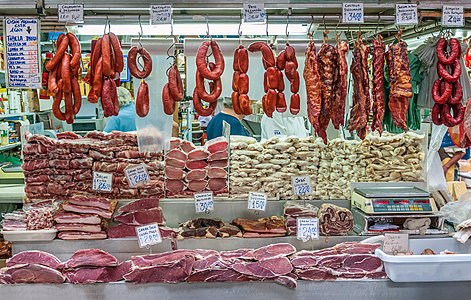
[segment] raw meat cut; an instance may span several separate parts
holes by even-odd
[[[70,259],[63,264],[63,269],[83,267],[85,266],[90,267],[112,267],[118,265],[118,260],[112,255],[102,250],[98,249],[83,249],[77,251],[72,255]]]
[[[6,266],[11,267],[18,264],[38,264],[46,266],[54,269],[58,269],[61,265],[61,261],[55,256],[51,254],[41,251],[32,250],[30,251],[24,251],[16,254],[8,260],[7,259]]]
[[[256,220],[252,220],[240,218],[236,218],[231,223],[241,228],[246,232],[264,233],[279,234],[285,234],[286,230],[283,219],[276,216],[268,218],[261,218]]]
[[[61,224],[56,224],[56,229],[59,231],[78,231],[94,233],[98,233],[102,231],[101,225],[81,224],[71,224],[63,223]]]
[[[107,228],[108,238],[119,238],[132,237],[137,236],[136,231],[136,229],[137,225],[133,225],[119,224],[119,225],[112,227]],[[161,235],[162,239],[169,238],[173,238],[175,235],[175,231],[172,229],[167,227],[159,226],[159,228]]]
[[[224,178],[212,178],[208,180],[208,185],[210,190],[213,191],[219,191],[227,187],[227,180]]]
[[[209,163],[210,161],[221,160],[227,160],[228,158],[228,152],[227,150],[223,150],[225,151],[216,152],[209,155],[208,159]]]
[[[185,174],[182,168],[178,168],[170,166],[167,166],[165,172],[167,179],[173,179],[180,180],[185,178]]]
[[[316,265],[329,271],[331,274],[339,276],[343,274],[362,274],[379,272],[383,270],[383,265],[381,260],[376,256],[372,254],[340,254],[338,255],[324,256],[319,259]]]
[[[171,283],[176,283],[185,281],[191,273],[194,262],[194,257],[190,256],[186,256],[175,262],[160,265],[156,265],[143,267],[137,267],[133,268],[130,272],[124,275],[125,280],[136,283],[162,282]]]
[[[70,162],[70,168],[73,169],[88,169],[92,167],[93,163],[93,158],[89,157],[85,157],[87,158],[76,159],[72,159]]]
[[[118,264],[120,265],[113,267],[84,268],[82,268],[65,270],[63,273],[67,279],[67,282],[78,284],[105,283],[114,282],[124,280],[124,275],[130,272],[132,268],[132,264],[130,260]]]
[[[69,198],[68,197],[68,202],[72,204],[100,208],[106,210],[110,210],[111,206],[109,199],[101,197],[93,196],[88,196],[76,195],[78,196],[73,196]]]
[[[195,147],[191,142],[184,140],[182,140],[180,146],[180,147],[184,152],[188,153],[193,150],[195,149]]]
[[[204,180],[207,175],[207,170],[205,169],[195,169],[197,170],[192,170],[187,173],[186,178],[188,181],[195,180]]]
[[[133,201],[122,206],[118,209],[118,212],[124,213],[128,212],[132,212],[141,210],[145,210],[159,207],[160,198],[141,198],[141,199]]]
[[[290,244],[286,243],[277,243],[279,244],[274,244],[259,248],[253,252],[253,255],[256,260],[260,260],[269,258],[280,257],[285,257],[293,254],[296,253],[296,248]]]
[[[179,168],[184,168],[185,166],[185,161],[180,160],[172,158],[166,158],[165,162],[167,167],[168,166]]]
[[[186,161],[187,159],[187,154],[181,150],[177,149],[173,149],[168,152],[166,156],[166,159],[170,158],[175,159],[182,161]]]
[[[260,278],[272,278],[287,274],[291,272],[293,268],[288,258],[284,257],[276,257],[274,258],[270,258],[255,262],[240,262],[236,263],[231,267],[236,271],[243,274]]]
[[[335,280],[338,278],[321,268],[313,267],[305,270],[295,269],[295,273],[299,278],[299,279],[315,281],[331,280]]]
[[[199,192],[205,190],[205,189],[207,185],[208,184],[206,180],[191,180],[193,181],[189,181],[188,185],[188,189],[195,192]]]
[[[105,210],[98,208],[85,206],[81,206],[68,203],[64,203],[62,207],[65,211],[79,213],[91,214],[95,214],[100,216],[106,219],[110,219],[112,216],[112,212],[109,210]]]
[[[160,225],[166,222],[161,208],[157,207],[158,208],[154,208],[146,210],[131,212],[120,215],[114,217],[114,221],[123,223],[129,225],[142,225],[152,223],[157,223]]]
[[[171,192],[174,193],[176,193],[183,192],[185,185],[183,181],[181,180],[167,180],[166,183],[166,189]]]
[[[203,169],[207,167],[208,163],[206,161],[202,160],[200,161],[187,161],[186,164],[186,168],[190,170],[201,169]]]
[[[205,148],[208,152],[213,153],[220,152],[226,150],[227,150],[228,144],[227,140],[223,137],[217,137],[219,138],[212,139],[205,143]]]
[[[228,164],[228,163],[227,159],[223,159],[225,160],[219,160],[209,161],[209,166],[211,167],[226,168]]]
[[[291,273],[284,275],[274,278],[274,281],[279,284],[285,286],[289,288],[294,289],[297,287],[297,282],[298,276],[292,273]]]
[[[101,233],[89,233],[77,231],[76,232],[72,232],[66,231],[68,232],[60,232],[58,233],[58,237],[59,239],[68,240],[87,240],[106,239],[107,237],[106,232],[104,231],[99,232]]]
[[[344,235],[353,229],[354,223],[352,214],[350,210],[332,204],[324,203],[321,207],[319,211],[319,226],[320,232],[324,235]]]
[[[17,264],[17,265],[1,269],[1,274],[7,275],[9,280],[14,283],[42,283],[59,284],[64,282],[65,278],[60,272],[55,269],[45,266],[37,264]]]
[[[233,263],[240,260],[240,259],[249,260],[254,260],[253,253],[254,249],[238,249],[236,250],[226,251],[222,251],[221,250],[220,255],[223,259]]]
[[[240,273],[231,269],[219,269],[221,270],[213,269],[209,270],[205,270],[193,272],[187,279],[187,282],[240,282],[254,280],[247,276]]]
[[[204,160],[208,158],[209,154],[208,152],[202,149],[194,149],[188,153],[188,159],[189,161]]]
[[[210,167],[208,171],[208,176],[210,179],[214,178],[218,178],[225,179],[227,176],[227,171],[223,168],[214,167]]]
[[[187,257],[194,257],[196,254],[195,250],[179,249],[181,250],[170,251],[161,253],[153,254],[138,256],[132,256],[131,259],[132,262],[135,267],[142,267],[162,265],[171,265]]]
[[[180,147],[180,145],[182,141],[181,139],[172,137],[170,140],[170,150],[175,149],[179,147]]]

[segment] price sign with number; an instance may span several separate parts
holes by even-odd
[[[58,8],[58,21],[60,22],[73,23],[83,23],[84,9],[84,5],[82,4],[68,4],[60,5],[59,3]]]
[[[383,245],[383,251],[390,254],[405,253],[409,251],[409,238],[408,234],[407,234],[386,233]]]
[[[265,193],[254,192],[250,192],[249,194],[248,203],[248,208],[249,210],[253,210],[266,211],[267,197]]]
[[[151,5],[150,8],[150,17],[151,25],[166,24],[171,24],[172,22],[172,6],[170,5]]]
[[[253,3],[251,4],[245,3],[243,7],[244,11],[243,13],[243,17],[244,23],[265,23],[266,19],[266,13],[264,7],[264,3]]]
[[[308,240],[318,240],[319,238],[319,229],[318,231],[319,219],[317,218],[297,218],[297,239],[300,240],[304,241],[304,242]]]
[[[343,3],[342,7],[343,23],[364,23],[364,14],[363,3]]]
[[[312,190],[311,181],[309,176],[298,176],[296,177],[292,177],[292,183],[293,191],[294,195],[300,196],[302,195],[311,194]]]
[[[140,164],[140,165],[132,167],[126,168],[124,171],[126,177],[131,188],[135,187],[141,184],[144,184],[150,180],[146,165],[142,164]]]
[[[136,227],[136,231],[140,248],[145,248],[143,247],[154,245],[162,242],[162,240],[159,228],[157,223],[151,223],[153,224],[149,224],[142,226]]]
[[[448,27],[464,27],[464,11],[463,6],[455,6],[443,5],[442,12],[442,25]]]
[[[194,195],[195,203],[196,213],[205,213],[213,210],[214,208],[213,193],[211,192],[207,192],[203,193],[195,193]]]
[[[396,4],[396,22],[395,20],[396,25],[414,25],[418,24],[417,4]]]
[[[98,172],[93,172],[93,184],[92,189],[96,191],[107,192],[111,192],[112,190],[112,179],[113,177],[112,173]]]

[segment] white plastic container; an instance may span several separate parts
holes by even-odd
[[[395,282],[426,282],[449,281],[471,281],[471,241],[464,244],[459,243],[452,238],[432,238],[428,239],[409,239],[409,249],[416,255],[396,256],[387,254],[380,249],[375,250],[375,254],[383,261],[386,273],[391,280]],[[426,248],[432,249],[437,255],[419,255]],[[447,249],[448,250],[459,254],[442,255],[437,254]]]
[[[24,241],[47,241],[52,240],[56,237],[57,229],[51,229],[47,230],[37,230],[15,231],[0,231],[3,235],[5,240],[13,242]]]

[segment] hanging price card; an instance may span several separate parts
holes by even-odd
[[[84,5],[82,4],[66,4],[60,5],[59,3],[58,8],[58,21],[60,22],[73,23],[83,23],[84,15]]]
[[[249,194],[248,203],[248,208],[249,210],[253,210],[266,211],[267,197],[265,193],[254,192],[250,192]]]
[[[315,240],[319,239],[319,232],[318,228],[319,222],[318,218],[297,218],[297,239],[300,240],[304,241],[304,242],[308,240]]]
[[[364,23],[364,16],[363,3],[343,3],[342,7],[343,23]]]
[[[214,210],[213,193],[211,192],[206,192],[204,193],[195,193],[194,195],[196,211],[198,213],[205,213]]]
[[[386,233],[383,245],[383,251],[390,254],[405,253],[409,251],[409,238],[408,234],[407,234]]]
[[[150,21],[151,25],[166,24],[171,24],[172,22],[172,6],[170,5],[151,5],[150,8]]]
[[[154,245],[162,242],[162,240],[159,228],[157,223],[153,223],[147,225],[136,227],[136,231],[140,248],[145,248],[143,247]]]
[[[147,169],[147,168],[144,164],[140,164],[140,165],[128,168],[125,169],[124,172],[127,179],[130,187],[135,187],[139,185],[139,184],[143,184],[149,181],[150,179]]]
[[[312,192],[311,181],[309,176],[302,176],[298,177],[292,177],[292,186],[294,195],[300,196],[301,195],[311,194]]]
[[[464,11],[463,6],[455,6],[443,5],[442,12],[442,26],[449,27],[464,27]]]
[[[396,20],[395,24],[398,25],[414,25],[418,24],[417,4],[396,4]]]
[[[243,17],[244,23],[265,23],[266,19],[266,15],[264,7],[264,3],[254,3],[250,4],[244,4],[243,9],[244,9],[243,13]]]
[[[111,192],[112,190],[112,173],[97,172],[93,172],[93,184],[92,189],[96,191],[107,192]]]

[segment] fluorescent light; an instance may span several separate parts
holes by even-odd
[[[205,23],[186,23],[182,24],[174,24],[173,29],[174,35],[205,35],[207,31],[207,27]],[[209,33],[212,35],[238,35],[239,23],[209,23]],[[143,25],[143,34],[147,36],[167,36],[171,34],[171,25]],[[133,35],[137,36],[140,31],[140,27],[137,25],[111,25],[111,31],[118,35]],[[242,24],[241,29],[243,35],[266,35],[266,24]],[[102,33],[104,29],[104,25],[83,25],[83,26],[75,28],[78,35],[98,35]],[[307,31],[308,26],[301,24],[289,24],[288,29],[289,35],[305,35]],[[285,35],[286,31],[286,24],[268,24],[268,31],[269,35]]]

